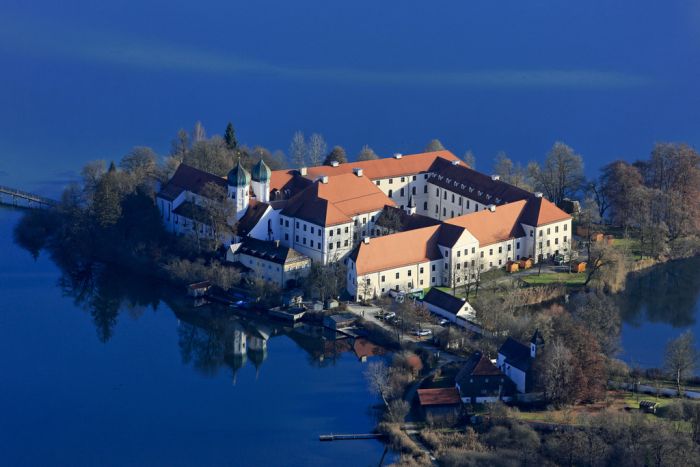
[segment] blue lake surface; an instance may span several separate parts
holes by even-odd
[[[0,414],[0,449],[3,465],[200,466],[329,465],[378,465],[385,446],[374,441],[320,443],[317,437],[322,433],[367,432],[375,423],[371,408],[378,401],[368,391],[363,376],[364,366],[348,348],[270,323],[206,316],[206,309],[193,310],[161,294],[156,284],[121,273],[101,276],[83,290],[71,283],[43,252],[36,261],[12,242],[12,229],[21,212],[0,208]],[[248,335],[245,352],[235,351],[241,335]],[[261,336],[267,336],[267,351],[260,350]]]
[[[146,145],[165,155],[179,127],[189,129],[200,119],[210,134],[222,134],[227,121],[234,121],[241,143],[287,150],[294,131],[322,133],[330,145],[342,144],[353,158],[366,143],[381,154],[420,152],[431,138],[438,138],[458,156],[471,148],[477,156],[477,168],[489,173],[496,153],[503,149],[516,161],[541,160],[555,141],[563,140],[585,156],[588,175],[596,175],[600,166],[617,158],[646,158],[656,141],[681,141],[700,146],[699,110],[700,106],[700,5],[696,0],[643,0],[568,2],[545,0],[402,2],[362,0],[341,3],[316,0],[247,2],[224,0],[177,2],[158,0],[94,1],[6,0],[0,18],[0,183],[50,193],[75,177],[86,161],[97,159],[118,160],[134,145]]]

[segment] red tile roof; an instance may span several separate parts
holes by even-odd
[[[352,174],[355,168],[362,168],[364,176],[372,180],[411,175],[423,172],[428,172],[433,164],[439,159],[446,161],[459,161],[459,165],[467,166],[449,151],[436,151],[432,152],[401,156],[401,158],[390,157],[366,161],[348,162],[334,167],[326,165],[307,168],[307,173],[306,177],[312,180],[324,175],[331,177],[346,174]],[[271,190],[280,190],[289,185],[291,180],[300,176],[298,170],[283,169],[272,172],[271,183]]]
[[[461,403],[461,399],[459,393],[455,387],[449,387],[447,388],[417,389],[417,391],[421,407],[422,406],[449,405],[453,405]]]
[[[496,207],[494,213],[487,208],[481,211],[456,217],[445,221],[445,223],[465,228],[479,241],[479,246],[481,247],[513,238],[524,235],[519,220],[526,203],[525,199]]]
[[[326,226],[351,222],[353,216],[365,213],[380,211],[387,205],[393,206],[396,204],[391,200],[372,182],[368,178],[363,176],[359,177],[351,173],[328,178],[328,183],[318,181],[289,200],[287,204],[282,211],[283,215],[302,219],[317,225]]]
[[[433,260],[440,258],[440,253],[437,247],[437,241],[440,225],[427,227],[393,234],[370,239],[369,243],[361,243],[353,252],[351,258],[356,263],[356,272],[358,276]]]

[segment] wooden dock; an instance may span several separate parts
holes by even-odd
[[[320,441],[329,441],[352,440],[359,440],[378,439],[382,439],[385,435],[377,433],[366,433],[364,434],[328,434],[319,436]]]

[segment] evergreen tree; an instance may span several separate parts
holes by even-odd
[[[347,162],[347,158],[345,150],[340,146],[335,146],[326,157],[323,163],[325,165],[330,165],[334,162],[338,162],[340,164]]]
[[[238,146],[238,142],[235,134],[235,130],[233,125],[230,121],[226,127],[224,138],[226,143],[227,148],[230,150],[235,150]]]

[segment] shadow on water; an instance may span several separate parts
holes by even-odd
[[[284,335],[288,337],[300,348],[304,350],[309,364],[316,367],[333,366],[343,353],[354,353],[354,341],[350,339],[337,339],[321,327],[302,323],[293,325],[266,319],[251,311],[241,315],[221,305],[209,304],[195,308],[182,291],[172,288],[149,276],[142,276],[115,266],[98,263],[64,264],[60,266],[61,274],[58,283],[63,295],[71,298],[76,306],[86,311],[92,318],[98,339],[105,344],[114,334],[120,315],[125,312],[132,318],[137,318],[149,309],[156,311],[163,302],[178,318],[178,344],[183,363],[190,366],[203,375],[216,376],[223,367],[231,371],[234,382],[239,369],[250,362],[258,370],[267,357],[267,341],[271,338]],[[384,354],[384,349],[373,345],[376,355]]]
[[[622,317],[625,322],[633,326],[639,326],[646,322],[668,324],[676,328],[685,328],[695,325],[700,304],[700,257],[693,258],[666,263],[630,276],[627,282],[626,289],[621,301]]]

